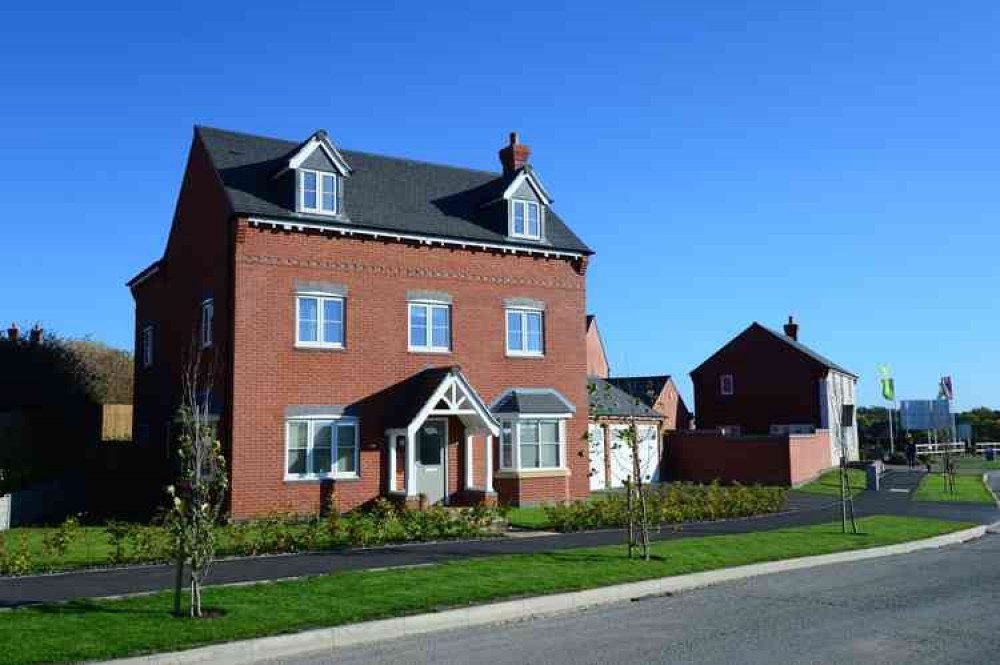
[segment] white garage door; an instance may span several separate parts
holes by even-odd
[[[590,485],[591,491],[606,489],[605,457],[604,430],[602,426],[590,424],[589,429],[590,453],[590,464],[591,468]]]
[[[639,452],[640,468],[644,482],[660,482],[659,463],[659,449],[655,426],[638,426],[639,443],[638,448]],[[633,475],[631,452],[628,445],[621,442],[621,434],[629,428],[625,425],[616,425],[611,428],[612,439],[611,462],[611,487],[623,487],[625,479]]]

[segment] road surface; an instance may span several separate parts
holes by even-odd
[[[983,665],[1000,661],[1000,535],[988,535],[978,541],[938,550],[767,576],[679,594],[596,608],[572,614],[392,641],[297,659],[299,664],[462,664],[519,665],[526,663],[561,665],[666,663],[775,665],[836,664]]]

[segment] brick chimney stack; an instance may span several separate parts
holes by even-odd
[[[784,326],[784,332],[787,336],[793,340],[798,341],[798,335],[799,325],[795,323],[793,317],[789,315],[788,322]]]
[[[19,337],[20,333],[20,329],[16,322],[12,322],[11,327],[7,330],[8,340],[12,341],[16,341]]]
[[[29,340],[31,343],[40,344],[43,338],[43,329],[37,322],[32,328],[29,333]]]
[[[527,165],[531,151],[529,146],[519,143],[517,132],[510,132],[510,144],[499,151],[499,156],[503,169],[504,176],[510,177],[520,169]]]

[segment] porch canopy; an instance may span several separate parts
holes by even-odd
[[[417,434],[428,419],[455,416],[463,423],[465,431],[466,462],[464,487],[468,490],[476,489],[488,493],[492,492],[492,441],[500,432],[500,425],[457,366],[427,368],[387,390],[385,412],[389,425],[386,431],[388,439],[389,492],[404,493],[409,498],[415,498],[417,494],[415,466]],[[473,437],[477,435],[484,436],[486,441],[484,459],[485,479],[484,488],[474,488]],[[397,449],[402,442],[405,457],[404,487],[399,488],[396,476],[397,462]]]

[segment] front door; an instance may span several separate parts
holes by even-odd
[[[417,492],[426,496],[428,504],[432,505],[443,501],[445,494],[446,477],[444,465],[447,436],[447,424],[445,420],[428,419],[417,434],[415,475]]]

